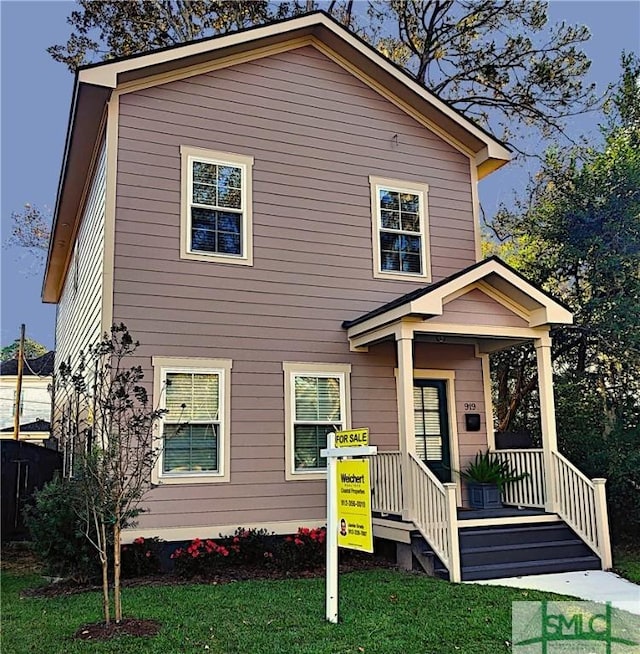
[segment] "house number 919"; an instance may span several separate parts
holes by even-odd
[[[464,403],[464,407],[465,411],[475,411],[476,409],[476,403],[474,402],[470,402],[468,403]]]

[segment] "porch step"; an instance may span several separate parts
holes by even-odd
[[[532,575],[591,570],[599,570],[601,566],[597,556],[589,556],[549,561],[532,561],[525,563],[503,563],[492,565],[474,566],[462,569],[462,581],[468,581],[494,579]]]
[[[554,523],[547,523],[537,524],[533,523],[505,526],[473,527],[465,528],[463,524],[460,525],[459,537],[461,549],[499,545],[509,545],[523,543],[543,543],[563,540],[568,537],[566,533],[573,534],[564,522],[559,519]]]
[[[553,524],[544,524],[536,523],[514,526],[500,526],[460,529],[459,535],[461,559],[461,573],[463,581],[549,573],[600,569],[600,560],[592,551],[564,522]]]

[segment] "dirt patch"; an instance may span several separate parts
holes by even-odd
[[[184,585],[198,583],[217,585],[250,580],[278,580],[300,578],[316,578],[325,574],[325,567],[303,570],[284,570],[277,568],[268,568],[257,566],[236,566],[221,570],[215,574],[206,577],[198,576],[187,580],[169,573],[158,575],[122,580],[122,586],[127,588],[174,585]],[[21,596],[28,597],[51,598],[67,596],[90,591],[101,591],[101,586],[89,584],[82,584],[71,580],[67,580],[24,590]],[[386,559],[368,557],[361,559],[354,559],[340,565],[340,572],[343,573],[380,567],[389,567],[389,563]]]
[[[116,637],[125,635],[134,636],[146,636],[148,637],[157,635],[161,627],[160,623],[154,620],[123,619],[120,623],[112,622],[108,625],[103,622],[99,623],[92,623],[81,626],[74,634],[74,639],[88,641],[102,641],[109,640]]]

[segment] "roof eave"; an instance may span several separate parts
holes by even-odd
[[[404,71],[381,55],[367,43],[351,33],[324,12],[316,12],[305,16],[161,50],[88,67],[79,71],[79,82],[110,88],[154,75],[196,64],[219,53],[233,54],[306,36],[313,36],[342,56],[350,63],[365,72],[375,72],[374,79],[441,127],[473,153],[480,173],[487,174],[511,159],[511,153],[506,146],[414,80]]]
[[[69,255],[69,245],[75,237],[79,225],[81,204],[87,178],[95,148],[101,133],[107,103],[112,90],[98,85],[82,83],[77,78],[70,110],[69,120],[61,173],[59,181],[42,289],[42,301],[46,303],[57,303],[60,298],[64,273]]]

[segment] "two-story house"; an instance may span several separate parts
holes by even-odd
[[[611,565],[602,482],[585,479],[556,449],[549,329],[572,320],[569,310],[497,259],[481,260],[477,181],[509,161],[509,150],[325,14],[315,14],[83,68],[77,76],[43,293],[44,301],[58,304],[56,357],[66,361],[115,323],[124,322],[141,344],[136,362],[143,366],[155,402],[169,409],[157,437],[162,449],[140,524],[128,533],[177,540],[231,533],[240,524],[291,534],[301,525],[323,524],[326,518],[325,461],[320,455],[329,430],[367,425],[380,452],[373,464],[376,536],[396,541],[401,558],[406,558],[416,534],[426,541],[452,580],[534,569],[542,571]],[[512,507],[489,517],[464,511],[464,489],[457,472],[481,449],[494,448],[488,354],[530,340],[538,351],[543,448],[502,452],[518,469],[532,473],[504,499]],[[539,540],[556,543],[565,529],[571,540],[541,563]],[[504,566],[469,556],[485,545]],[[511,542],[512,553],[494,549]]]

